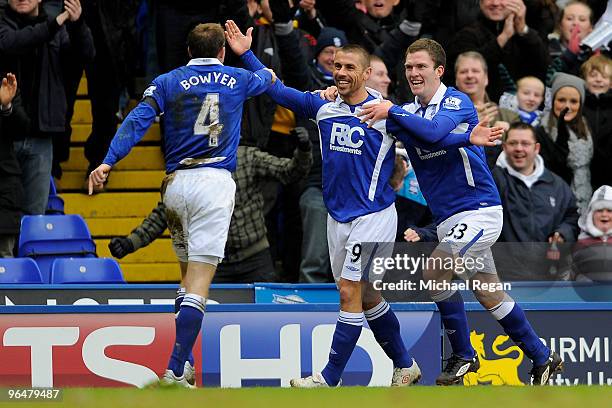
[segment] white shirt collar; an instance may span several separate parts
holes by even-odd
[[[187,66],[196,65],[202,66],[209,65],[224,65],[216,58],[193,58],[195,59],[191,59],[188,63]]]
[[[384,98],[380,92],[374,89],[367,87],[366,88],[367,93],[372,96],[380,102],[384,100]],[[347,103],[341,98],[342,97],[338,94],[334,103],[338,106],[343,103]]]
[[[440,83],[440,85],[427,106],[435,105],[439,105],[441,103],[446,92],[447,88],[443,83]],[[421,108],[425,109],[427,107],[423,107],[420,102],[418,96],[415,96],[415,103],[417,106],[417,108]]]

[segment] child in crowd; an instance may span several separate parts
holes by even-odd
[[[582,76],[586,82],[586,91],[584,107],[584,114],[591,130],[594,148],[593,158],[591,164],[591,179],[593,190],[603,185],[612,185],[612,173],[609,168],[612,158],[612,91],[610,86],[612,78],[612,60],[603,55],[597,55],[590,57],[581,67]]]
[[[528,76],[520,79],[517,83],[517,94],[513,95],[505,92],[500,99],[500,115],[502,120],[509,123],[520,121],[535,126],[539,125],[542,112],[539,108],[544,100],[545,92],[545,87],[543,82],[537,78],[532,76]]]

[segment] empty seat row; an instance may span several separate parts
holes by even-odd
[[[104,283],[125,283],[119,264],[114,259],[106,258],[58,258],[54,260],[51,267],[50,278],[48,281],[43,279],[42,275],[37,263],[30,258],[0,258],[0,284],[33,284],[50,283],[54,284],[87,283],[97,284]]]
[[[96,247],[84,219],[79,215],[37,215],[35,216],[26,216],[22,218],[18,249],[18,257],[30,257],[35,260],[40,270],[44,282],[50,282],[50,275],[53,262],[58,258],[96,258]]]
[[[114,259],[98,259],[96,253],[96,246],[85,221],[80,215],[37,215],[22,217],[18,249],[19,258],[1,263],[3,269],[0,273],[0,283],[125,283],[120,268]]]

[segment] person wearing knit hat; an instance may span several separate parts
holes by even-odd
[[[593,143],[589,127],[582,113],[585,97],[585,83],[581,78],[565,73],[556,73],[552,81],[551,91],[553,100],[551,111],[544,115],[541,121],[541,125],[538,129],[538,140],[541,145],[541,155],[545,162],[546,167],[562,178],[570,185],[576,198],[579,211],[584,212],[592,195],[590,164],[593,153]]]
[[[573,88],[579,92],[580,98],[580,102],[581,106],[584,102],[585,96],[585,87],[586,85],[584,80],[576,76],[561,72],[557,72],[552,79],[551,89],[551,93],[554,97],[561,88],[565,87],[569,87]]]
[[[333,80],[332,73],[334,65],[334,58],[336,49],[342,47],[348,43],[346,36],[343,31],[330,27],[326,27],[322,29],[317,41],[314,52],[315,56],[313,63],[317,71],[319,82],[325,83],[326,86],[333,85]]]
[[[573,264],[572,268],[577,281],[612,281],[612,240],[608,241],[612,233],[612,186],[604,185],[596,190],[587,209],[581,216],[578,223],[581,230],[578,240],[573,252]]]

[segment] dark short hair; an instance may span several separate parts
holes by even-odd
[[[220,24],[212,23],[206,23],[204,24],[199,24],[190,31],[187,38],[187,44],[192,58],[215,58],[219,53],[225,44],[225,37],[223,28]]]
[[[406,52],[406,56],[409,54],[415,53],[419,51],[426,51],[434,62],[436,68],[439,66],[445,67],[446,63],[446,54],[443,48],[439,43],[431,39],[423,38],[415,41],[409,46]]]
[[[350,53],[359,54],[364,70],[370,67],[370,55],[367,50],[363,47],[359,45],[355,44],[347,44],[337,49],[336,52]]]
[[[514,130],[527,130],[531,131],[531,133],[535,142],[537,143],[538,141],[535,128],[529,124],[520,121],[516,121],[511,124],[509,128],[505,133],[503,137],[503,141],[506,142],[511,131]]]

